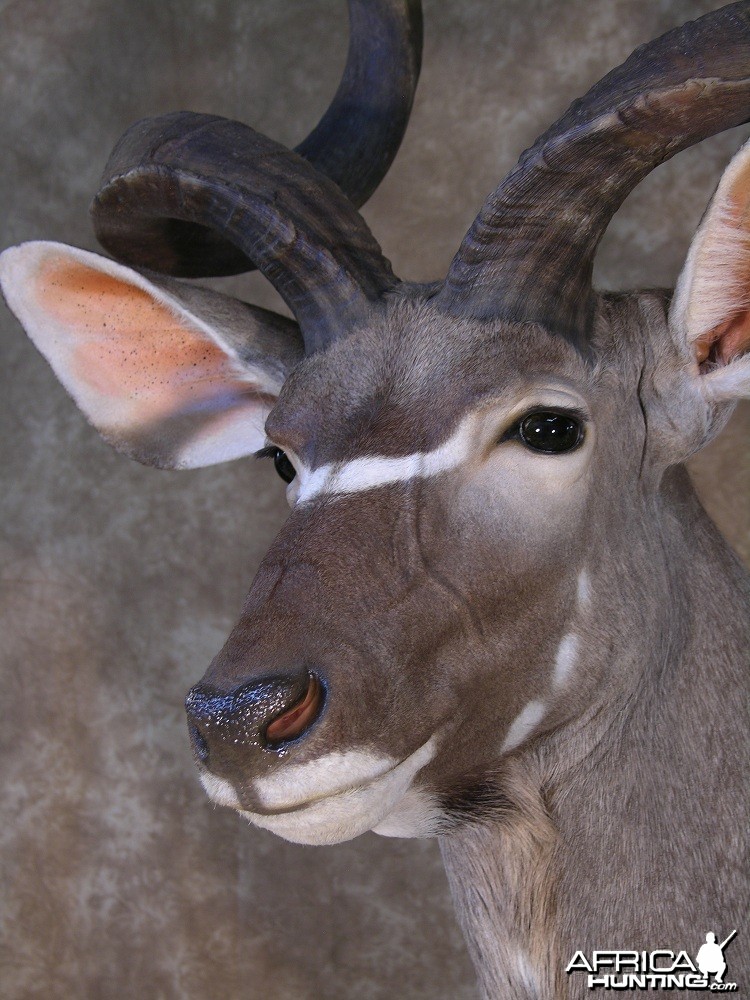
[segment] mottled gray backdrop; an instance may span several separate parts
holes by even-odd
[[[282,486],[269,464],[243,462],[179,475],[142,468],[111,451],[86,424],[7,310],[0,305],[3,499],[0,520],[2,623],[1,893],[0,995],[6,1000],[207,998],[465,1000],[476,997],[472,974],[452,912],[435,842],[384,840],[371,834],[336,848],[307,848],[287,844],[208,804],[193,773],[182,709],[183,696],[224,640],[258,562],[285,515]],[[86,210],[110,148],[124,128],[139,117],[184,108],[239,117],[285,143],[295,144],[317,120],[336,88],[348,36],[344,0],[0,0],[0,247],[35,237],[94,247]],[[410,130],[391,174],[363,212],[399,275],[417,279],[440,277],[482,200],[527,144],[575,97],[643,40],[719,4],[704,0],[427,0],[424,68]],[[673,283],[708,197],[746,129],[711,141],[659,169],[631,198],[611,228],[599,259],[598,281],[611,287]],[[708,504],[733,542],[748,556],[747,409],[693,468]],[[258,276],[223,284],[272,306],[276,296]]]

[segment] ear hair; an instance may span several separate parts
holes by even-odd
[[[166,468],[199,467],[253,453],[264,444],[263,425],[287,374],[304,353],[298,327],[290,320],[200,287],[144,275],[98,255],[56,243],[32,242],[5,251],[0,257],[0,282],[9,305],[87,418],[113,446],[141,462]]]
[[[728,314],[732,315],[750,308],[750,285],[742,276],[750,273],[750,230],[738,228],[736,216],[722,202],[715,208],[711,218],[710,233],[705,233],[702,226],[691,247],[686,268],[682,272],[675,293],[675,303],[682,295],[687,299],[689,288],[688,266],[700,267],[700,293],[685,303],[683,327],[688,344],[698,346],[709,335],[725,323]],[[697,361],[701,362],[708,354],[707,344],[704,351],[696,350]]]
[[[750,345],[750,142],[736,154],[724,174],[693,241],[684,267],[678,282],[670,311],[670,326],[674,334],[690,353],[700,370],[702,392],[713,402],[727,401],[750,393],[750,361],[746,355]]]

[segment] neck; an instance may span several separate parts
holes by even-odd
[[[540,782],[529,781],[524,768],[516,766],[503,776],[505,786],[513,786],[513,813],[502,820],[466,826],[441,838],[440,846],[454,903],[478,977],[483,996],[487,998],[556,997],[563,995],[554,955],[559,951],[554,916],[556,897],[555,858],[559,834],[539,792]]]
[[[498,779],[513,808],[495,820],[454,830],[440,842],[453,897],[485,998],[556,998],[588,995],[586,974],[563,972],[576,950],[609,949],[695,951],[710,929],[723,936],[742,924],[748,903],[738,834],[747,818],[747,749],[742,742],[744,727],[731,721],[742,707],[748,643],[748,578],[691,493],[682,491],[680,516],[663,538],[664,558],[661,569],[642,580],[645,611],[635,627],[586,646],[598,663],[581,664],[586,677],[600,676],[597,695],[586,711],[503,763]],[[733,955],[732,978],[740,981],[739,955]]]

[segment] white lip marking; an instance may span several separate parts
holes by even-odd
[[[546,706],[542,700],[531,700],[522,710],[513,722],[502,745],[501,752],[508,752],[520,744],[532,731],[542,719],[546,711]]]
[[[355,459],[347,463],[334,463],[323,466],[311,472],[302,469],[300,473],[301,481],[297,498],[297,503],[304,503],[322,494],[347,494],[372,489],[392,483],[406,481],[413,478],[433,476],[457,467],[466,459],[471,441],[470,429],[474,421],[474,413],[462,420],[457,429],[442,445],[429,452],[418,452],[399,457],[370,456]]]
[[[435,756],[438,739],[434,736],[406,759],[369,783],[359,787],[346,787],[341,791],[300,806],[293,811],[268,815],[239,810],[253,824],[266,829],[292,842],[315,845],[332,844],[351,839],[380,825],[404,797],[417,773]]]
[[[556,654],[553,677],[553,687],[560,687],[566,682],[572,671],[577,658],[579,639],[578,635],[574,633],[569,633],[562,638]]]
[[[255,779],[253,785],[261,805],[269,809],[290,809],[369,783],[383,776],[397,765],[397,759],[391,756],[374,754],[366,751],[350,750],[343,752],[333,752],[302,764],[290,764],[275,774]]]
[[[207,771],[201,771],[199,775],[199,779],[210,799],[218,805],[239,809],[240,803],[236,793],[232,785],[226,780],[214,775]]]

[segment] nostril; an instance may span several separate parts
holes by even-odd
[[[185,703],[190,740],[196,762],[220,776],[229,777],[246,768],[250,759],[256,754],[271,751],[285,752],[285,744],[303,735],[319,716],[326,697],[325,686],[320,679],[304,668],[294,675],[262,677],[228,690],[201,682],[190,689]]]
[[[192,748],[194,753],[198,760],[204,763],[208,760],[209,754],[209,748],[207,742],[196,725],[189,724],[189,734]]]
[[[266,741],[273,744],[293,739],[301,735],[314,722],[318,715],[323,701],[323,687],[315,675],[310,674],[307,689],[301,699],[268,724],[265,734]]]

